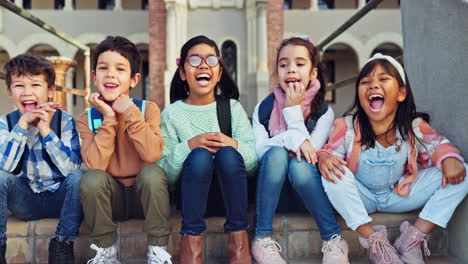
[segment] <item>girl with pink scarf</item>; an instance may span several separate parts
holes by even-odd
[[[348,245],[341,237],[341,231],[334,214],[333,209],[324,191],[320,174],[316,166],[317,158],[315,151],[321,149],[326,142],[334,119],[334,112],[324,101],[325,90],[326,84],[318,50],[311,42],[309,38],[299,38],[295,37],[283,41],[280,45],[277,56],[277,67],[278,83],[271,94],[256,106],[253,118],[253,127],[256,140],[256,150],[260,163],[256,195],[255,237],[251,249],[255,261],[260,264],[282,264],[287,262],[280,256],[281,246],[271,238],[272,234],[272,224],[275,212],[277,208],[283,186],[293,188],[300,197],[286,197],[287,198],[299,198],[316,221],[319,228],[323,242],[323,263],[348,264]]]

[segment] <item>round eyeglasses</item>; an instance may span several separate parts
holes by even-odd
[[[204,61],[210,67],[214,67],[218,65],[220,60],[220,57],[212,55],[208,56],[204,58],[198,55],[192,55],[188,57],[187,60],[191,66],[196,67],[200,66],[203,62]]]

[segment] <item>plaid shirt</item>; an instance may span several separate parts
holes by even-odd
[[[35,127],[31,125],[25,130],[15,124],[11,132],[9,132],[6,115],[0,116],[0,169],[7,172],[12,173],[17,166],[24,152],[24,160],[22,165],[21,172],[16,176],[25,180],[29,185],[33,192],[38,193],[46,191],[56,191],[65,177],[75,170],[80,168],[81,162],[79,139],[74,119],[70,114],[62,111],[61,130],[61,139],[52,131],[44,138],[40,135],[39,130]]]

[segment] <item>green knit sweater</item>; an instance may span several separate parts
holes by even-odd
[[[187,104],[181,101],[178,101],[165,108],[162,114],[162,122],[161,129],[164,141],[164,150],[161,158],[157,163],[166,173],[169,184],[175,183],[178,179],[185,160],[191,151],[188,145],[188,140],[200,134],[208,132],[220,132],[217,116],[216,107],[216,102],[206,105],[193,105]],[[232,137],[238,141],[238,147],[237,149],[243,158],[247,172],[252,172],[257,167],[257,159],[255,149],[255,138],[248,117],[241,104],[238,101],[230,99],[232,122],[231,120],[232,132]]]

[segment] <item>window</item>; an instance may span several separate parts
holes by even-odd
[[[284,0],[284,9],[287,10],[292,9],[292,0]]]
[[[64,9],[65,5],[65,1],[67,0],[55,0],[55,3],[54,8],[57,9]],[[72,9],[75,9],[76,5],[75,1],[77,0],[72,0]]]
[[[335,83],[335,61],[329,60],[330,61],[325,61],[324,64],[326,68],[325,70],[326,72],[326,78],[329,86]],[[330,103],[335,103],[336,99],[336,95],[335,90],[330,90],[332,91],[327,91],[325,95],[325,100]]]
[[[148,10],[149,9],[149,5],[148,0],[142,0],[141,3],[142,1],[142,5],[141,5],[143,10]]]
[[[115,1],[113,0],[99,0],[98,3],[98,8],[100,9],[109,10],[113,10],[115,6]]]
[[[23,8],[26,9],[31,9],[32,7],[32,5],[31,1],[33,0],[23,0]]]
[[[223,61],[226,68],[225,70],[230,74],[233,80],[237,83],[237,49],[236,44],[232,41],[230,40],[223,42],[221,52]]]
[[[318,0],[318,8],[323,10],[324,9],[333,9],[335,8],[334,1],[335,0]]]

